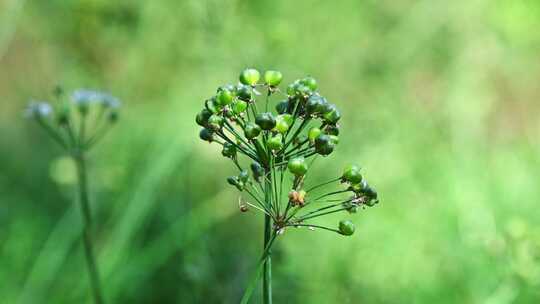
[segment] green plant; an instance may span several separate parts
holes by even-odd
[[[242,303],[247,303],[261,272],[263,280],[263,303],[272,303],[271,280],[271,251],[276,238],[290,228],[322,229],[348,236],[354,234],[354,224],[348,220],[339,221],[338,229],[310,223],[316,218],[338,212],[355,213],[359,207],[372,206],[378,203],[377,192],[369,186],[356,165],[346,167],[342,175],[305,189],[306,176],[317,155],[327,156],[333,152],[338,143],[340,113],[337,107],[319,94],[317,81],[311,77],[296,80],[283,92],[278,87],[282,79],[282,73],[268,70],[264,75],[264,83],[259,85],[260,73],[254,69],[246,69],[240,74],[238,86],[224,85],[218,88],[216,95],[205,101],[205,106],[196,117],[196,122],[203,127],[200,133],[201,139],[223,145],[222,155],[231,159],[239,171],[238,175],[229,177],[227,181],[249,197],[253,201],[241,200],[240,209],[243,213],[252,209],[264,213],[264,249],[255,274],[242,299]],[[346,187],[323,193],[318,192],[324,187],[339,182]],[[240,162],[239,154],[250,160],[251,175]],[[272,96],[279,96],[284,98],[275,105],[275,113],[269,110]],[[262,95],[264,89],[264,101],[258,102]]]
[[[26,115],[36,121],[63,149],[72,159],[76,165],[77,170],[79,202],[83,223],[82,239],[84,248],[85,256],[93,297],[96,304],[104,303],[103,295],[91,237],[92,219],[89,199],[86,155],[89,150],[104,137],[110,128],[118,120],[118,109],[120,105],[118,99],[106,93],[89,90],[75,90],[71,96],[71,101],[65,100],[61,89],[57,88],[54,95],[57,100],[57,105],[54,109],[48,102],[32,101],[26,111]]]

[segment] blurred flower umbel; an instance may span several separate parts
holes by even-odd
[[[79,199],[84,228],[82,235],[86,260],[94,302],[98,304],[104,303],[97,265],[95,259],[93,245],[91,239],[91,227],[92,219],[89,201],[87,180],[86,153],[106,135],[118,118],[119,100],[111,95],[103,92],[83,89],[75,90],[69,98],[65,98],[61,88],[56,88],[55,95],[56,103],[55,107],[44,101],[31,101],[25,112],[25,116],[35,120],[64,150],[73,159],[77,166],[79,190]]]
[[[262,74],[255,69],[249,68],[241,72],[238,85],[227,84],[220,86],[214,95],[205,101],[204,107],[196,117],[196,121],[202,128],[199,135],[202,140],[223,146],[222,155],[231,159],[239,171],[238,175],[227,178],[227,182],[246,195],[248,199],[241,199],[240,212],[252,210],[261,212],[265,217],[264,251],[258,268],[263,270],[263,303],[271,303],[271,249],[276,237],[291,228],[307,227],[311,230],[322,229],[346,236],[352,235],[356,230],[351,220],[342,220],[334,228],[311,223],[316,219],[329,214],[341,212],[354,213],[360,208],[371,207],[379,202],[377,192],[367,183],[358,165],[351,165],[345,168],[340,176],[310,187],[304,187],[312,164],[319,155],[325,157],[333,153],[339,142],[341,113],[338,108],[319,93],[317,81],[312,77],[299,78],[287,86],[284,92],[279,87],[284,76],[279,71],[265,71],[263,83],[259,83]],[[258,272],[245,293],[241,303],[247,303],[258,277]],[[320,191],[331,186],[338,187],[329,191]],[[276,97],[280,98],[271,106]]]

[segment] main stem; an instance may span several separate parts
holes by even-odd
[[[97,266],[95,260],[91,238],[91,215],[89,203],[87,184],[87,174],[85,161],[83,152],[79,151],[76,151],[73,157],[77,165],[79,189],[79,199],[81,211],[83,218],[83,233],[82,235],[85,253],[86,262],[88,270],[93,297],[96,304],[102,304],[104,303]]]
[[[264,263],[263,268],[263,304],[272,304],[272,292],[271,281],[272,277],[271,268],[271,250],[269,247],[268,251],[268,255]],[[268,208],[271,209],[272,199],[272,184],[270,172],[271,168],[267,168],[265,171],[266,178],[265,179],[265,202]],[[271,241],[272,231],[272,218],[267,214],[265,215],[264,238],[264,247],[262,248],[267,248],[268,243]]]

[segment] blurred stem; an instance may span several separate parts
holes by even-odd
[[[81,212],[83,219],[83,240],[85,255],[94,301],[97,304],[102,304],[104,303],[98,271],[93,251],[93,247],[91,239],[91,213],[89,204],[87,180],[87,173],[84,155],[82,151],[78,150],[72,154],[77,166],[79,189],[79,197]]]
[[[265,215],[264,234],[264,248],[266,252],[266,259],[263,266],[263,304],[272,304],[272,294],[271,281],[272,277],[271,270],[271,251],[270,244],[272,240],[272,220],[269,215]],[[272,183],[271,179],[265,178],[265,202],[269,208],[272,204]],[[271,174],[270,168],[265,168],[265,175],[268,176]]]

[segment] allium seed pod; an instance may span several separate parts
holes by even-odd
[[[283,114],[288,113],[289,105],[289,100],[284,100],[280,102],[275,107],[278,114]]]
[[[239,79],[242,84],[247,85],[253,86],[256,85],[260,78],[260,74],[257,70],[252,68],[248,68],[243,71],[240,75]]]
[[[208,127],[213,130],[215,131],[220,130],[223,124],[224,120],[224,118],[223,117],[216,114],[214,114],[210,116],[208,120]]]
[[[250,166],[251,170],[252,170],[253,176],[256,181],[259,181],[262,176],[264,176],[264,170],[262,166],[257,162],[253,162]]]
[[[232,102],[234,95],[232,91],[226,88],[221,88],[217,94],[216,99],[219,105],[224,106],[229,104]]]
[[[273,151],[280,150],[283,146],[283,138],[281,134],[279,133],[275,135],[268,139],[267,146],[270,150],[275,150]]]
[[[223,156],[231,158],[235,157],[237,152],[236,148],[237,147],[232,144],[228,142],[225,142],[223,145],[222,154]]]
[[[321,134],[321,130],[320,129],[316,127],[312,127],[308,132],[308,137],[310,142],[313,143],[314,143],[316,138]]]
[[[238,99],[245,101],[250,101],[251,99],[251,87],[245,85],[241,85],[241,84],[236,87],[236,92]]]
[[[302,176],[307,172],[308,168],[306,163],[304,157],[298,157],[289,161],[288,168],[290,172],[297,176]]]
[[[208,122],[208,120],[212,115],[212,114],[207,108],[203,109],[197,114],[196,119],[197,124],[204,127],[207,126]]]
[[[205,141],[211,142],[214,140],[214,136],[213,132],[210,129],[204,128],[200,130],[199,136],[200,138]]]
[[[244,133],[247,139],[252,139],[256,137],[260,134],[261,130],[261,129],[257,124],[250,122],[249,122],[245,125],[244,132]]]
[[[238,99],[234,101],[232,105],[232,109],[235,114],[239,114],[245,112],[247,108],[247,104],[245,101]]]
[[[339,223],[339,230],[342,235],[348,236],[352,235],[355,231],[355,227],[351,220],[341,220]]]
[[[281,82],[283,77],[281,72],[269,70],[265,72],[264,77],[265,83],[270,86],[278,86]]]
[[[315,149],[319,154],[324,155],[328,155],[332,153],[334,149],[335,145],[335,144],[332,138],[328,135],[324,134],[320,134],[315,140],[314,145],[315,145]]]
[[[312,77],[308,76],[300,81],[303,85],[308,87],[311,91],[316,91],[318,87],[317,81]]]
[[[325,109],[326,111],[323,115],[324,120],[332,124],[334,124],[338,122],[341,117],[341,115],[339,111],[335,105],[333,104],[331,104]]]
[[[342,180],[348,182],[352,184],[358,184],[362,182],[362,176],[360,170],[362,169],[357,165],[349,165],[344,169],[342,177]]]
[[[257,125],[258,125],[264,130],[270,130],[275,127],[276,123],[276,120],[270,112],[264,112],[266,113],[262,113],[258,114],[255,121]]]

